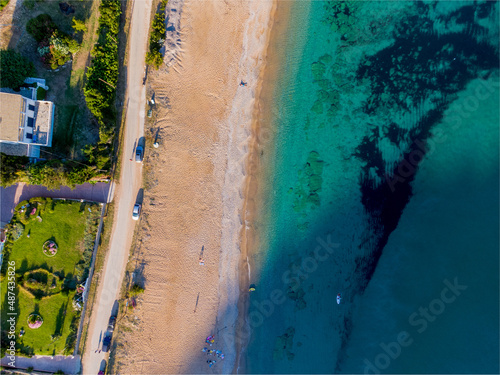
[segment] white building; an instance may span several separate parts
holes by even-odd
[[[32,100],[16,94],[0,93],[0,151],[12,155],[23,155],[31,157],[40,157],[40,146],[50,147],[52,144],[52,137],[54,121],[54,103],[47,101]]]

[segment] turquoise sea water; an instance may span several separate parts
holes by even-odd
[[[498,353],[498,151],[498,2],[343,2],[292,2],[292,14],[286,31],[270,49],[281,56],[268,124],[273,137],[261,137],[261,162],[265,167],[266,181],[254,226],[261,241],[252,256],[252,280],[258,288],[251,295],[249,315],[250,341],[245,352],[246,371],[250,373],[498,373]],[[340,304],[335,303],[338,292],[343,297]]]

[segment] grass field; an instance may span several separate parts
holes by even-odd
[[[93,241],[99,216],[100,206],[86,203],[35,198],[29,203],[24,201],[17,207],[11,224],[22,223],[25,229],[17,240],[13,239],[12,234],[15,230],[12,226],[6,244],[1,286],[2,336],[2,352],[3,350],[9,312],[17,313],[16,334],[16,342],[20,353],[27,355],[37,354],[52,355],[72,352],[72,346],[80,313],[73,306],[73,300],[77,293],[76,286],[85,281],[92,253]],[[16,280],[15,303],[8,304],[8,280],[5,274],[9,265],[14,265]],[[41,315],[44,323],[37,329],[29,328],[27,322],[28,316],[33,313]],[[47,240],[53,240],[57,246],[57,253],[50,257],[44,254],[42,247]],[[21,330],[25,331],[23,337],[18,336]],[[35,205],[36,213],[30,215]]]

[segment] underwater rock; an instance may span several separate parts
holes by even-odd
[[[307,161],[307,165],[308,163],[312,169],[314,175],[321,175],[323,171],[323,161],[319,159],[319,154],[315,151],[311,151],[309,154]]]
[[[312,64],[311,69],[313,76],[315,80],[321,80],[326,70],[325,64],[324,64],[320,62],[316,62]]]
[[[277,337],[274,345],[273,360],[280,360],[284,358],[285,354],[287,358],[290,362],[295,356],[291,350],[293,346],[293,337],[295,334],[295,328],[289,327],[283,335]]]
[[[307,197],[309,203],[313,206],[320,206],[320,199],[318,194],[316,193],[311,193],[310,195],[309,193],[308,199]]]
[[[287,292],[287,296],[293,301],[295,302],[295,306],[294,311],[296,311],[304,309],[307,305],[307,304],[304,298],[305,294],[305,292],[302,287],[296,290],[296,291],[292,288],[290,287]]]
[[[282,336],[278,336],[275,342],[275,345],[273,353],[273,360],[279,360],[283,359],[285,354],[286,354],[288,360],[293,360],[294,355],[291,351],[293,344],[293,338],[295,334],[295,330],[293,327],[289,327],[286,331]]]
[[[314,113],[318,114],[318,115],[323,113],[323,104],[321,100],[316,100],[314,104],[311,109]]]
[[[310,191],[314,192],[322,190],[321,189],[323,180],[321,176],[319,175],[312,175],[309,181],[309,187]]]
[[[319,58],[319,62],[323,63],[324,64],[329,64],[332,60],[332,56],[328,54],[326,54],[324,55]]]
[[[288,191],[294,193],[295,197],[293,207],[296,212],[301,212],[309,207],[314,208],[320,206],[320,198],[317,192],[321,191],[323,181],[322,177],[323,167],[323,161],[319,159],[319,154],[315,151],[311,151],[308,156],[307,162],[302,169],[298,171],[299,180],[295,187]]]

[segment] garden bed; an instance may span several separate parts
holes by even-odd
[[[11,327],[7,324],[8,312],[17,312],[16,333],[17,353],[23,355],[39,354],[44,355],[69,354],[73,351],[80,312],[73,307],[73,301],[81,298],[82,288],[78,288],[87,278],[97,226],[100,214],[100,206],[95,204],[40,198],[34,198],[18,205],[8,228],[4,251],[4,259],[2,267],[2,282],[1,310],[2,327]],[[15,263],[16,286],[13,290],[15,297],[15,305],[8,304],[8,280],[6,276],[7,266]],[[44,254],[43,249],[58,249],[52,254]],[[2,341],[2,357],[7,343]],[[36,316],[40,316],[43,323],[36,323]]]

